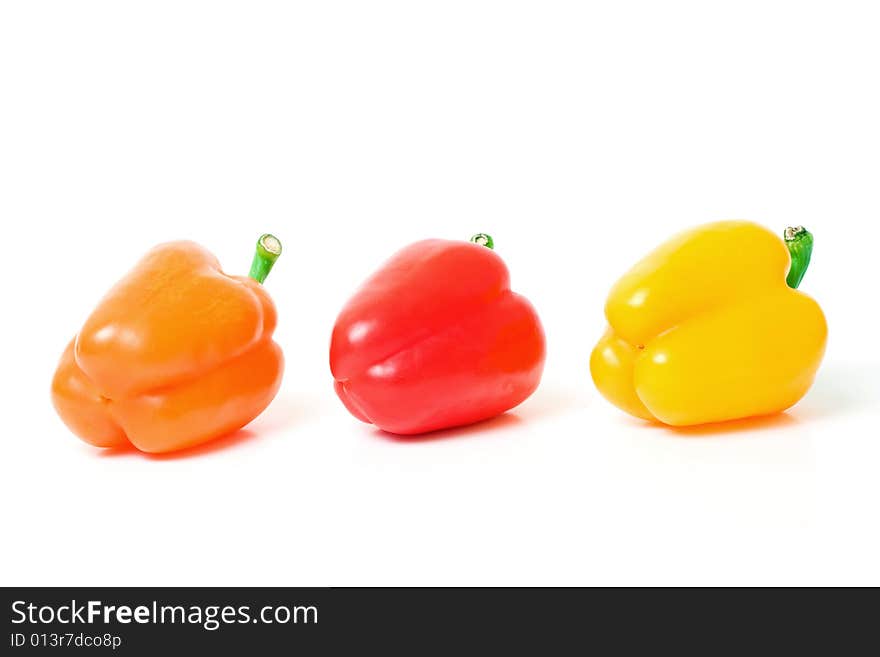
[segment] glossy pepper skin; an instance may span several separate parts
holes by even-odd
[[[786,231],[787,243],[763,227],[746,221],[725,221],[701,226],[676,236],[636,264],[613,286],[604,309],[609,327],[591,354],[591,374],[598,389],[608,400],[631,415],[676,426],[696,425],[781,412],[795,404],[810,388],[824,353],[827,334],[826,320],[817,302],[786,284],[786,276],[796,287],[808,262],[813,237],[801,228]],[[792,250],[798,271],[790,271]]]
[[[74,433],[87,442],[98,447],[121,447],[130,443],[144,452],[159,453],[191,447],[239,429],[260,414],[274,398],[282,378],[284,356],[272,338],[277,316],[273,302],[260,283],[251,278],[225,275],[214,255],[193,242],[172,242],[155,247],[106,295],[64,351],[52,383],[52,400],[61,418]]]
[[[530,302],[510,290],[508,269],[491,247],[491,238],[482,234],[474,237],[475,243],[429,239],[403,248],[370,277],[341,310],[333,330],[330,351],[330,364],[336,392],[349,411],[358,418],[393,434],[415,434],[472,423],[499,415],[524,401],[539,385],[545,357],[545,337],[538,317]]]

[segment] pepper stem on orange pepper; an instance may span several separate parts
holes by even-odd
[[[791,259],[791,266],[786,281],[790,288],[797,289],[809,265],[814,242],[813,235],[802,226],[788,227],[784,232],[784,241],[789,251]]]
[[[249,275],[253,279],[262,284],[270,272],[275,262],[281,254],[282,250],[282,246],[280,240],[271,234],[263,234],[258,240]]]
[[[493,238],[489,235],[485,233],[478,233],[470,238],[470,242],[482,246],[484,246],[490,249],[494,249],[494,242]]]

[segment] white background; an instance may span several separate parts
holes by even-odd
[[[877,259],[880,165],[879,18],[871,2],[444,2],[431,3],[4,2],[0,8],[0,257],[3,284],[0,489],[3,584],[355,585],[374,584],[880,584],[878,517],[880,475]],[[639,257],[680,228],[723,218],[749,218],[777,230],[803,223],[817,236],[813,262],[801,288],[821,302],[831,327],[827,356],[813,390],[790,412],[772,419],[686,433],[642,425],[600,399],[588,375],[588,354],[603,329],[602,305],[611,283]],[[169,239],[192,238],[216,253],[228,272],[246,273],[255,237],[268,230],[282,238],[286,251],[266,283],[281,313],[277,337],[288,358],[284,384],[276,401],[244,431],[211,447],[175,457],[101,453],[70,435],[50,406],[49,385],[59,354],[104,292],[152,245]],[[514,412],[479,426],[412,440],[394,439],[348,416],[332,391],[326,351],[335,314],[359,282],[397,248],[423,237],[465,238],[488,231],[511,269],[514,288],[534,301],[548,333],[549,361],[541,389]]]

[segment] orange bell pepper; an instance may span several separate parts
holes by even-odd
[[[261,284],[282,250],[279,240],[268,234],[259,239],[250,277],[225,275],[214,255],[193,242],[173,242],[154,247],[102,300],[63,353],[52,383],[52,400],[61,418],[74,433],[92,445],[108,448],[131,444],[144,452],[159,453],[191,447],[239,429],[260,414],[277,394],[283,371],[283,354],[272,338],[277,316],[274,304]]]

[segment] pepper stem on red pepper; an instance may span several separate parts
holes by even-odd
[[[802,226],[788,227],[784,232],[784,242],[789,251],[791,259],[791,266],[786,281],[791,288],[797,289],[809,265],[814,242],[813,235]]]
[[[490,235],[483,233],[478,233],[470,238],[470,242],[482,246],[484,246],[490,249],[494,249],[494,241]]]
[[[282,252],[282,246],[280,240],[271,234],[264,234],[258,240],[249,275],[253,279],[262,284],[270,272],[275,262]]]

